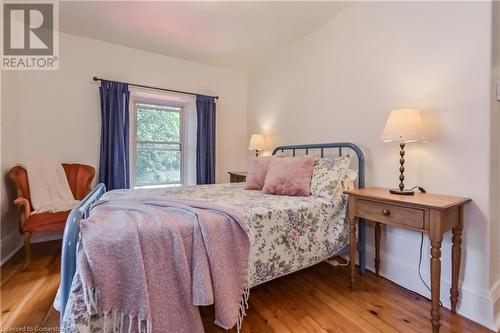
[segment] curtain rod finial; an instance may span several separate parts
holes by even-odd
[[[94,76],[93,79],[93,81],[99,81],[100,79],[98,77]]]

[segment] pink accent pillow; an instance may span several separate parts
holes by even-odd
[[[264,185],[265,180],[269,165],[273,156],[266,156],[268,157],[252,158],[249,161],[248,168],[248,172],[246,178],[246,184],[245,189],[250,190],[261,190]]]
[[[246,178],[246,184],[245,189],[250,190],[260,190],[263,188],[269,165],[272,159],[284,157],[289,156],[283,152],[279,152],[272,156],[252,158],[249,160],[248,167],[248,172]]]
[[[273,194],[295,196],[309,196],[310,192],[310,184],[315,162],[315,158],[309,154],[304,156],[276,158],[271,160],[266,177],[262,192],[268,194]]]

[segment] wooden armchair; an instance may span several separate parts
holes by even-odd
[[[18,207],[19,215],[19,230],[24,239],[24,247],[26,255],[26,260],[25,267],[29,266],[31,259],[31,248],[30,241],[33,234],[41,232],[60,231],[64,230],[65,224],[70,211],[51,213],[44,213],[30,214],[33,210],[30,201],[30,192],[27,172],[22,166],[15,166],[9,172],[9,176],[16,190],[16,198],[14,202]],[[66,174],[70,188],[75,199],[80,200],[84,198],[90,191],[90,186],[95,174],[95,169],[91,166],[80,164],[66,164],[62,164]]]

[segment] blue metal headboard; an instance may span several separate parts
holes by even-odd
[[[365,171],[364,154],[358,146],[352,143],[346,142],[341,142],[339,143],[307,144],[303,145],[295,145],[279,146],[274,149],[272,154],[274,155],[278,152],[292,151],[292,155],[296,156],[296,150],[304,150],[306,155],[310,154],[313,151],[320,150],[320,157],[325,157],[325,150],[330,149],[336,150],[338,156],[343,156],[345,150],[353,151],[357,155],[358,169],[358,188],[365,188]],[[359,269],[361,274],[365,274],[366,262],[366,246],[365,242],[366,238],[365,233],[365,219],[359,219],[358,245],[359,259]]]

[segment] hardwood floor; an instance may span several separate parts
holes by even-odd
[[[431,332],[431,324],[429,320],[430,304],[429,300],[399,287],[392,283],[371,273],[357,279],[355,291],[349,289],[349,277],[348,270],[341,268],[334,268],[324,262],[313,267],[267,283],[251,290],[250,307],[243,322],[242,333],[266,333],[277,332],[281,333],[302,332],[320,333],[373,332],[391,332],[418,333]],[[33,327],[39,331],[54,331],[59,323],[59,313],[53,309],[52,304],[59,282],[60,252],[60,241],[54,241],[41,244],[33,244],[33,260],[29,270],[22,271],[24,256],[21,250],[1,268],[1,311],[0,331],[11,331],[15,328]],[[448,310],[442,309],[442,333],[453,332],[493,332],[460,316],[452,315]],[[202,316],[207,332],[225,332],[213,324],[213,307],[202,308]]]

